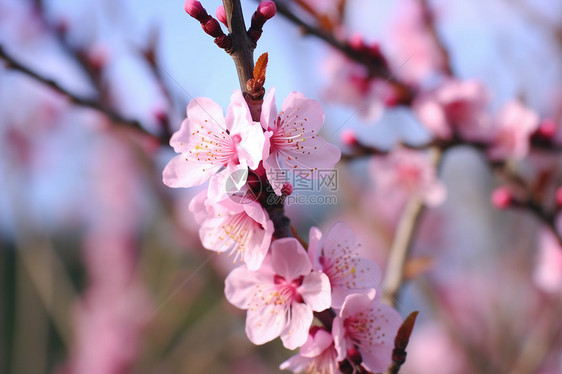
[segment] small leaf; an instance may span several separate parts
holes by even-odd
[[[395,340],[395,349],[405,350],[408,344],[415,322],[417,316],[419,312],[418,311],[414,311],[407,317],[398,330]]]
[[[265,82],[265,77],[268,60],[268,53],[266,52],[259,57],[255,65],[253,73],[254,79],[259,82]]]

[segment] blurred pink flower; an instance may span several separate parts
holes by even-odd
[[[547,229],[543,229],[540,233],[539,237],[538,256],[537,264],[533,276],[534,281],[537,287],[545,292],[554,293],[562,291],[562,247],[552,232],[548,231]]]
[[[445,62],[434,39],[427,28],[424,21],[424,14],[419,2],[414,0],[405,0],[399,2],[399,4],[394,21],[390,28],[386,39],[388,43],[388,57],[390,62],[395,68],[396,74],[402,79],[407,81],[412,84],[418,85],[431,74],[443,69]]]
[[[229,199],[216,203],[210,202],[207,198],[207,191],[204,190],[193,198],[188,208],[195,214],[195,219],[201,226],[199,233],[202,244],[207,249],[218,252],[229,252],[234,255],[234,263],[238,260],[244,261],[250,270],[257,270],[263,262],[268,250],[274,230],[273,225],[267,214],[260,204],[254,201],[250,201],[245,204],[239,204]]]
[[[295,238],[284,238],[276,240],[272,243],[270,252],[259,270],[251,271],[245,266],[234,269],[226,278],[225,293],[227,300],[238,308],[247,309],[246,333],[250,341],[256,344],[263,344],[280,336],[284,346],[289,349],[294,349],[304,344],[308,336],[308,332],[313,319],[313,311],[321,311],[330,307],[330,284],[328,278],[325,274],[312,271],[312,267],[305,250]]]
[[[377,264],[366,258],[359,257],[358,250],[361,244],[357,243],[355,235],[351,229],[343,223],[339,222],[331,227],[324,237],[318,228],[313,227],[310,229],[308,253],[314,269],[321,271],[327,275],[330,281],[332,296],[331,306],[340,309],[346,297],[353,293],[359,293],[374,294],[374,290],[379,289],[381,282],[381,271]]]
[[[242,169],[248,167],[255,169],[261,160],[265,140],[261,126],[253,122],[247,105],[240,91],[236,89],[231,98],[231,102],[225,119],[220,106],[208,98],[199,98],[191,101],[187,108],[187,117],[183,122],[180,129],[171,137],[170,144],[176,152],[181,153],[170,161],[163,172],[163,182],[170,187],[190,187],[199,185],[205,182],[223,167],[230,165],[235,165]]]
[[[454,342],[443,327],[435,322],[430,322],[420,325],[416,324],[409,344],[407,348],[407,357],[406,362],[402,368],[404,373],[413,374],[460,374],[469,373],[471,368],[468,366],[462,351]]]
[[[391,105],[395,104],[397,98],[397,94],[391,85],[384,80],[370,77],[368,72],[365,66],[350,60],[338,51],[331,51],[329,56],[325,60],[324,69],[328,78],[329,83],[324,89],[323,95],[325,99],[330,102],[346,105],[351,107],[359,113],[362,119],[368,122],[373,122],[379,119],[382,114],[385,105]]]
[[[391,356],[397,331],[402,322],[402,318],[395,309],[387,305],[379,303],[377,299],[363,294],[354,294],[347,297],[338,316],[333,321],[332,333],[334,337],[335,347],[338,353],[337,361],[345,359],[351,352],[354,356],[356,351],[360,354],[363,366],[371,372],[382,372],[386,370],[391,362]]]
[[[417,98],[413,105],[413,109],[421,122],[433,135],[443,139],[450,140],[457,133],[462,139],[474,141],[486,139],[489,126],[489,120],[486,110],[489,101],[487,91],[481,83],[472,80],[462,81],[450,78],[434,90],[424,93]]]
[[[321,168],[333,168],[341,156],[341,152],[337,146],[328,142],[318,134],[324,123],[324,115],[320,104],[314,100],[308,99],[302,94],[297,92],[291,92],[282,105],[281,111],[278,115],[275,103],[275,91],[272,87],[265,97],[261,117],[262,125],[270,142],[269,153],[264,152],[263,163],[269,181],[277,195],[281,195],[281,189],[284,181],[279,181],[276,176],[279,171],[284,174],[289,170],[297,169],[301,171],[307,170],[301,177],[312,177],[314,170]]]
[[[491,140],[492,144],[488,150],[489,157],[495,160],[507,158],[512,158],[519,160],[525,157],[529,151],[530,135],[538,128],[539,122],[539,117],[535,112],[527,108],[517,101],[512,101],[502,107],[496,116],[491,129]]]
[[[376,187],[389,200],[405,200],[411,196],[417,196],[423,200],[426,205],[431,206],[436,206],[442,203],[446,197],[446,190],[445,186],[437,177],[436,171],[430,160],[428,153],[401,148],[395,148],[387,155],[373,157],[370,169],[372,177],[375,181]]]
[[[334,341],[331,333],[324,329],[314,325],[310,330],[305,344],[301,346],[298,354],[291,357],[280,365],[280,370],[290,370],[296,373],[327,374],[335,374],[340,373],[337,359],[337,351],[335,350]]]

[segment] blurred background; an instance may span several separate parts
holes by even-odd
[[[229,305],[223,296],[224,278],[233,265],[229,258],[201,249],[197,226],[187,208],[197,189],[172,190],[161,183],[161,172],[174,153],[156,137],[178,129],[190,99],[207,96],[226,108],[238,81],[232,61],[183,9],[183,1],[128,1],[0,0],[0,47],[16,61],[68,91],[99,104],[98,109],[78,105],[50,87],[0,61],[0,373],[276,373],[281,362],[292,355],[278,341],[254,347],[244,335],[244,312]],[[446,203],[425,212],[414,240],[408,280],[396,306],[403,316],[420,309],[404,373],[562,373],[562,277],[562,257],[556,250],[545,262],[559,265],[547,286],[537,281],[543,259],[541,247],[558,245],[533,216],[521,211],[497,211],[490,203],[490,192],[500,183],[478,151],[460,146],[446,153],[440,173],[448,192]],[[562,118],[562,0],[437,0],[429,1],[437,31],[448,51],[457,78],[482,80],[491,94],[491,110],[516,97],[522,100],[542,117],[552,118],[559,126]],[[332,96],[338,53],[278,15],[266,23],[255,54],[269,53],[266,88],[275,87],[278,106],[292,90],[322,102],[325,112],[324,138],[346,149],[339,136],[350,128],[363,143],[389,149],[401,141],[420,145],[431,138],[407,108],[396,107],[379,113],[371,101],[339,102]],[[373,258],[384,270],[399,212],[377,194],[369,158],[339,163],[337,204],[291,205],[286,213],[305,240],[312,225],[325,229],[338,220],[353,227],[363,243],[364,255]],[[335,34],[348,38],[359,34],[366,42],[377,42],[403,77],[422,76],[429,86],[432,80],[431,68],[424,68],[424,52],[415,49],[416,18],[412,0],[347,0],[344,14],[334,14],[336,1],[283,1],[312,23],[316,20],[303,10],[303,3],[342,24]],[[533,182],[547,170],[552,186],[561,185],[562,177],[559,154],[533,153],[516,169]],[[242,1],[247,24],[258,3]],[[221,1],[202,1],[211,15]],[[115,112],[127,123],[105,115]],[[378,114],[363,116],[365,107]]]

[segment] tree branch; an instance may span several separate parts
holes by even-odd
[[[0,59],[3,59],[6,63],[6,67],[20,72],[35,80],[40,82],[66,97],[73,103],[77,105],[93,109],[106,115],[108,119],[117,124],[127,126],[135,129],[149,136],[156,137],[155,135],[149,132],[143,127],[139,121],[125,118],[119,114],[106,107],[98,101],[91,99],[82,97],[69,91],[50,78],[46,78],[18,61],[12,56],[6,52],[2,45],[0,45]],[[166,144],[169,140],[166,136],[157,138],[162,144]]]

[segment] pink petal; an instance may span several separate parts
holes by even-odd
[[[306,252],[300,243],[294,238],[284,238],[275,240],[271,245],[272,263],[272,267],[276,274],[280,275],[289,281],[299,278],[300,276],[309,274],[311,270],[311,265]]]
[[[342,317],[336,316],[333,321],[332,326],[332,333],[334,340],[334,344],[337,354],[338,352],[337,359],[339,361],[343,360],[347,354],[347,343],[345,337],[345,329],[343,325],[344,321]]]
[[[301,346],[299,353],[305,357],[313,357],[318,356],[324,351],[330,347],[333,343],[333,338],[331,334],[327,331],[322,328],[318,330],[314,335],[310,334],[309,335],[307,340],[303,346]]]
[[[277,126],[276,122],[277,118],[277,111],[275,101],[275,88],[272,87],[265,96],[264,101],[262,105],[262,110],[261,114],[260,121],[264,130],[274,130]]]
[[[342,308],[340,312],[340,316],[344,319],[346,319],[366,310],[370,307],[372,303],[372,299],[366,295],[360,294],[352,294],[347,297],[343,303]]]
[[[270,154],[268,158],[263,162],[263,166],[266,171],[266,175],[268,180],[277,196],[281,196],[281,190],[283,185],[283,181],[278,181],[276,175],[276,171],[282,171],[277,158],[277,154]]]
[[[311,227],[309,234],[309,241],[308,252],[309,258],[312,264],[314,269],[318,270],[322,270],[322,269],[318,260],[321,254],[321,247],[319,247],[320,243],[319,243],[322,237],[322,233],[319,229],[315,227]]]
[[[215,166],[208,163],[202,163],[191,161],[193,160],[187,161],[183,153],[173,158],[166,166],[163,172],[163,183],[170,187],[176,188],[181,187],[193,187],[204,183],[214,174],[220,169],[220,166]]]
[[[246,333],[250,341],[256,345],[260,345],[270,341],[279,336],[287,328],[287,313],[286,306],[281,306],[273,304],[269,304],[264,307],[259,309],[248,309],[246,321]],[[310,312],[310,321],[312,321],[312,312]],[[294,344],[294,341],[289,340],[290,345]],[[298,346],[294,346],[291,350]],[[288,345],[283,344],[288,348]],[[304,339],[306,340],[306,335]]]
[[[305,276],[302,284],[299,288],[299,292],[307,304],[315,311],[322,311],[330,307],[331,301],[331,293],[330,282],[326,274],[317,272],[312,272]]]
[[[225,130],[225,123],[222,108],[212,100],[208,98],[200,97],[202,98],[192,99],[187,107],[187,119],[183,121],[180,130],[173,135],[170,141],[170,144],[176,152],[185,152],[186,150],[185,145],[189,140],[192,131],[190,128],[193,124],[197,124],[201,125],[206,123],[221,130]]]
[[[309,305],[301,303],[293,303],[291,306],[291,316],[286,327],[281,334],[281,339],[285,348],[292,350],[302,345],[306,342],[308,336],[308,332],[313,319],[313,313]]]
[[[255,300],[257,298],[261,298],[261,295],[256,295],[256,284],[273,284],[274,273],[265,270],[260,272],[251,271],[245,266],[241,266],[232,270],[226,278],[225,281],[225,296],[228,301],[235,306],[241,309],[248,309]]]
[[[317,101],[306,98],[301,92],[291,92],[284,101],[281,111],[279,115],[282,119],[286,117],[288,121],[295,122],[301,122],[306,120],[306,127],[308,131],[313,130],[318,130],[324,125],[324,114],[321,106]]]
[[[240,160],[245,160],[250,168],[254,171],[257,167],[262,158],[264,150],[264,145],[266,140],[261,126],[257,123],[250,122],[239,128],[237,132],[231,132],[232,135],[237,134],[241,136],[241,141],[237,147]]]

